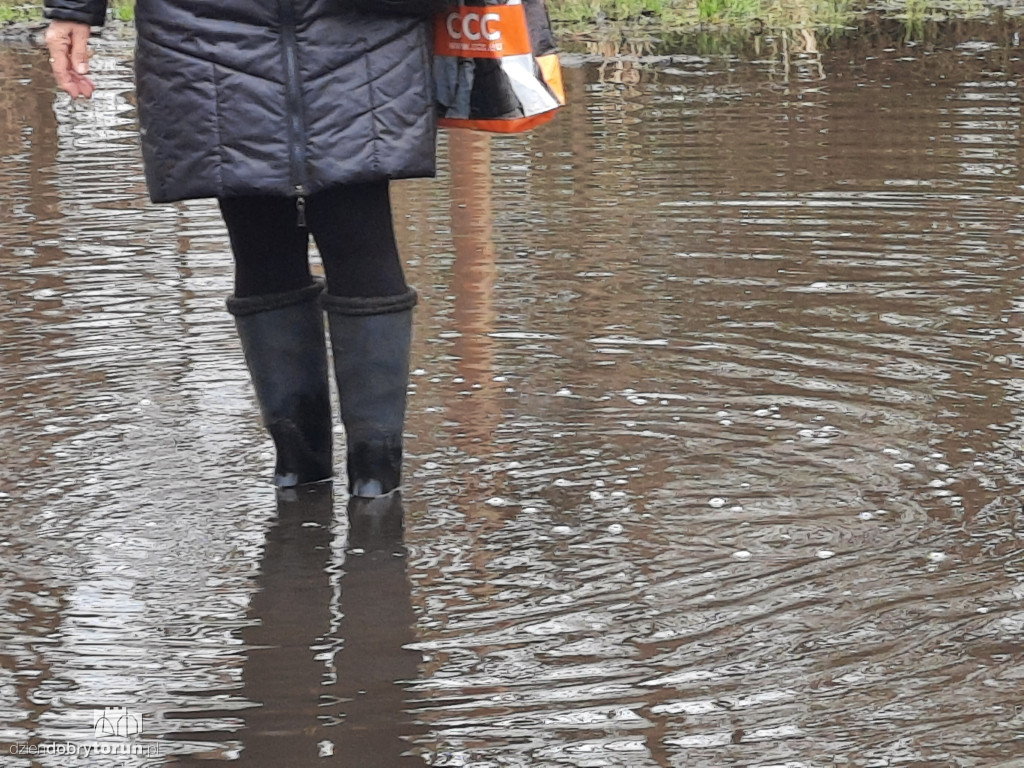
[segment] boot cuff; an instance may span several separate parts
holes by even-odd
[[[322,306],[327,312],[340,315],[357,316],[397,313],[410,309],[416,305],[418,300],[418,295],[415,289],[410,287],[405,293],[396,295],[379,297],[341,297],[333,296],[325,292],[321,298]]]
[[[245,316],[315,301],[323,293],[324,285],[322,281],[316,280],[311,285],[288,292],[258,296],[243,297],[239,298],[234,296],[228,297],[226,301],[227,311],[234,316]]]

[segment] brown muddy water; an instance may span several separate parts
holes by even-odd
[[[106,42],[94,59],[101,87],[91,104],[54,99],[41,52],[0,48],[0,417],[3,459],[0,477],[0,766],[315,766],[686,766],[1024,766],[1024,294],[1021,53],[1014,30],[970,26],[940,44],[898,45],[867,36],[824,53],[774,46],[716,58],[643,52],[608,60],[579,51],[565,58],[571,105],[554,123],[525,137],[444,136],[440,179],[396,185],[397,218],[411,282],[421,290],[408,424],[407,549],[369,554],[348,547],[343,496],[276,501],[266,482],[273,464],[224,302],[232,281],[226,238],[209,201],[154,208],[146,202],[134,129],[129,46]],[[95,732],[95,713],[115,707],[142,721],[138,736]]]

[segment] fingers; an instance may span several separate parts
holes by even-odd
[[[49,51],[51,68],[58,87],[74,98],[82,97],[90,98],[95,89],[94,83],[86,76],[88,72],[88,51],[89,29],[88,25],[74,22],[52,21],[45,34],[45,41]]]
[[[75,25],[71,31],[71,37],[70,56],[73,69],[76,74],[84,76],[89,73],[88,54],[89,28],[83,25]]]

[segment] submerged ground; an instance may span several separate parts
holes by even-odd
[[[444,134],[440,178],[395,185],[396,216],[411,283],[420,289],[408,430],[407,553],[386,559],[347,551],[343,495],[307,507],[308,525],[296,524],[265,483],[273,463],[223,301],[232,283],[226,238],[209,201],[154,208],[146,202],[134,125],[129,43],[103,42],[94,61],[101,90],[90,104],[54,99],[43,53],[24,47],[0,48],[0,452],[0,736],[3,766],[247,765],[625,766],[1019,766],[1024,764],[1024,508],[1021,501],[1024,396],[1021,40],[1014,25],[953,22],[909,39],[883,24],[827,41],[798,32],[743,37],[719,48],[654,40],[569,40],[564,69],[571,103],[553,123],[525,137]],[[144,717],[136,755],[62,757],[45,746],[96,744],[93,711],[119,706]]]

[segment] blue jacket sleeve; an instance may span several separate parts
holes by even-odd
[[[106,14],[107,0],[45,0],[44,16],[49,19],[72,21],[84,23],[94,26],[102,26],[105,20]]]

